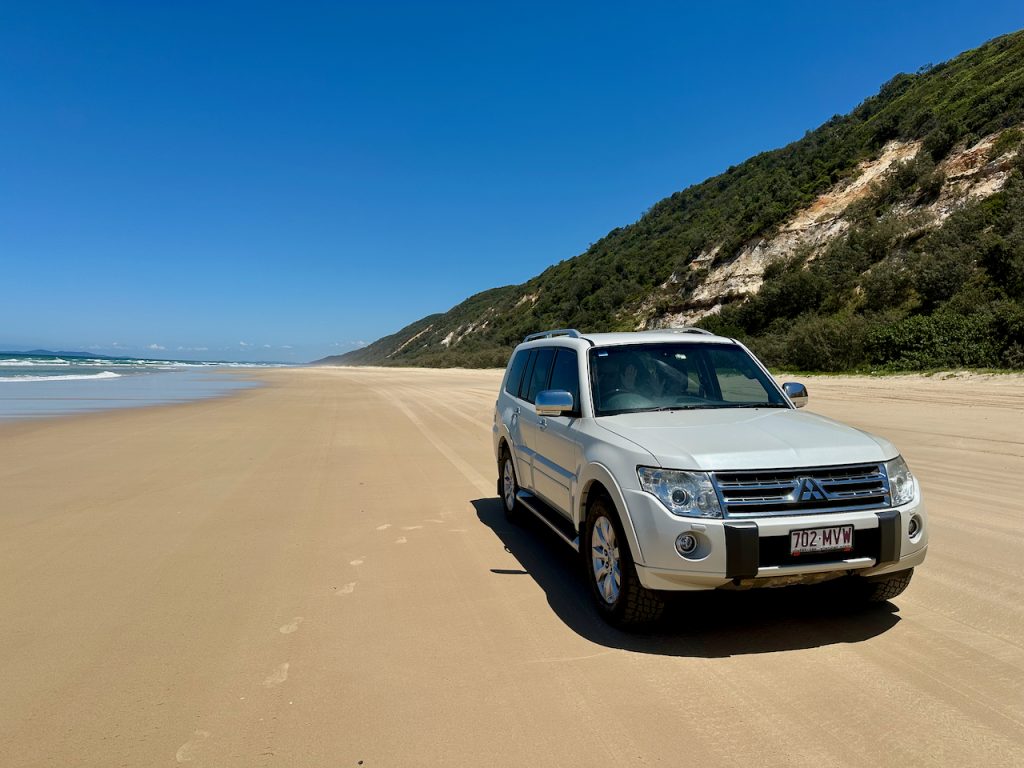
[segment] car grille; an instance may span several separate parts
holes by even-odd
[[[878,509],[890,506],[889,485],[883,464],[860,464],[847,466],[808,468],[804,469],[730,471],[713,473],[712,477],[726,516],[734,518]]]

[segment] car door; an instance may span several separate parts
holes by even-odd
[[[523,440],[521,427],[522,401],[520,392],[536,351],[525,349],[518,352],[509,367],[509,371],[504,384],[504,389],[499,398],[500,420],[506,425],[511,443],[513,460],[516,464],[515,471],[521,487],[529,489],[530,484],[527,477],[530,472],[529,463],[522,458],[527,454]]]
[[[549,347],[537,348],[529,366],[520,391],[520,397],[523,402],[518,420],[521,440],[521,449],[520,464],[527,463],[527,469],[520,476],[520,485],[537,494],[536,450],[539,428],[539,421],[534,405],[537,393],[546,389],[556,349]]]
[[[579,363],[577,351],[567,348],[558,348],[546,389],[568,391],[573,397],[574,409],[572,413],[561,416],[537,417],[536,435],[533,439],[533,450],[534,482],[537,494],[567,517],[572,519],[572,500],[577,482],[580,450],[576,430],[580,407],[579,376]]]

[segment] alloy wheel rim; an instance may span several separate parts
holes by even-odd
[[[615,603],[619,597],[621,586],[621,576],[619,550],[616,539],[614,528],[607,517],[600,516],[593,527],[591,539],[592,559],[592,566],[595,583],[598,591],[605,603],[611,605]]]
[[[503,483],[504,499],[506,508],[510,510],[513,508],[515,500],[515,485],[514,472],[512,466],[511,459],[506,459],[503,472]]]

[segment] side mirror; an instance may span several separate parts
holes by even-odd
[[[535,408],[538,415],[543,416],[561,416],[570,413],[574,410],[573,396],[568,391],[560,390],[546,390],[538,393],[536,397]]]
[[[784,382],[783,389],[788,398],[790,399],[795,407],[800,408],[804,407],[808,401],[808,393],[806,388],[803,384],[794,382]]]

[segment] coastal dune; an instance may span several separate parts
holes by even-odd
[[[591,609],[577,559],[538,526],[509,526],[496,496],[490,429],[500,372],[311,368],[251,373],[266,385],[214,400],[0,425],[0,712],[0,766],[216,766],[611,765],[793,766],[938,765],[1020,766],[1024,759],[1024,379],[1016,376],[812,378],[810,409],[893,439],[921,480],[931,516],[931,554],[905,594],[880,609],[854,613],[792,591],[697,595],[678,602],[672,619],[648,634],[625,634],[605,626]]]

